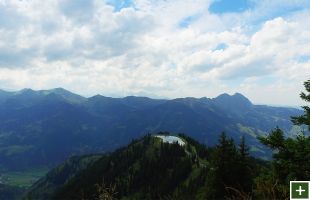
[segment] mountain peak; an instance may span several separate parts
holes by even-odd
[[[51,89],[49,90],[55,92],[67,93],[71,93],[71,92],[63,88],[60,87]]]
[[[55,93],[56,94],[73,94],[73,93],[63,88],[57,87],[59,88],[54,88],[46,90],[39,90],[38,92],[45,94]]]
[[[238,99],[244,102],[247,102],[248,104],[252,104],[250,100],[246,97],[240,93],[234,93],[236,94],[232,95],[233,98]]]
[[[54,94],[59,96],[66,100],[71,102],[78,103],[84,101],[86,98],[71,92],[63,88],[59,88],[61,87],[57,88],[54,88],[49,90],[45,90],[37,91],[40,93],[46,95]]]
[[[217,104],[225,108],[225,109],[236,110],[243,110],[248,109],[253,105],[249,99],[240,93],[236,93],[232,95],[230,95],[226,93],[224,93],[213,99],[212,100]]]
[[[97,94],[93,96],[88,98],[88,100],[110,100],[117,99],[115,98],[104,96],[100,94]]]
[[[22,89],[16,92],[16,94],[32,94],[36,92],[30,88],[25,88],[23,89]]]
[[[237,92],[238,93],[236,93],[232,95],[230,95],[226,93],[224,93],[220,95],[213,99],[214,100],[221,100],[219,99],[226,100],[241,101],[248,104],[250,104],[248,103],[252,104],[250,100],[242,94]]]

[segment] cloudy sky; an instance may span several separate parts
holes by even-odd
[[[303,88],[302,82],[310,78],[310,0],[132,0],[0,0],[0,88],[7,90],[18,90],[23,88],[42,89],[61,87],[86,96],[98,94],[109,96],[122,96],[133,95],[170,98],[190,96],[197,97],[214,97],[225,92],[231,94],[239,91],[255,103],[286,105],[300,105],[299,94]]]

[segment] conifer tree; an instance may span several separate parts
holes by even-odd
[[[252,186],[253,182],[252,179],[253,179],[251,171],[251,163],[249,155],[249,147],[246,145],[244,136],[242,136],[240,142],[238,150],[239,154],[239,165],[238,172],[240,188],[238,188],[244,192],[249,193],[252,191]]]
[[[306,125],[308,126],[308,130],[310,130],[310,107],[308,106],[303,106],[304,114],[300,116],[296,117],[292,117],[292,120],[294,124],[299,125]],[[305,80],[304,85],[306,90],[306,94],[305,92],[301,92],[300,96],[302,100],[303,100],[309,103],[310,101],[310,79],[306,81]]]
[[[259,137],[261,143],[269,147],[274,150],[272,165],[272,170],[268,174],[268,176],[262,174],[257,180],[256,184],[257,188],[256,190],[259,195],[271,198],[287,198],[289,194],[289,181],[296,180],[310,180],[310,137],[305,135],[304,133],[301,133],[294,138],[285,138],[284,132],[280,128],[276,127],[267,137]],[[307,125],[310,131],[310,110],[309,106],[303,106],[304,114],[300,116],[296,117],[292,117],[293,123],[297,125]],[[310,79],[304,83],[306,93],[302,92],[300,95],[301,98],[307,102],[310,102]],[[262,187],[269,184],[273,185],[273,191],[269,190],[268,187]]]
[[[237,167],[238,169],[237,162],[238,158],[237,151],[236,147],[232,139],[228,139],[224,131],[220,136],[219,143],[216,147],[211,159],[211,170],[208,175],[207,180],[207,191],[208,199],[224,199],[226,192],[226,187],[234,185],[238,182]]]

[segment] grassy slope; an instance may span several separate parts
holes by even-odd
[[[12,186],[28,188],[29,187],[35,182],[44,176],[48,171],[48,169],[46,168],[40,168],[36,169],[33,169],[25,171],[7,171],[0,174],[2,174],[2,178],[1,179],[3,183],[4,184]]]

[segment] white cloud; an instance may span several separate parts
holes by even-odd
[[[115,13],[113,7],[101,0],[85,1],[87,0],[45,1],[34,0],[10,1],[3,0],[0,5],[0,87],[6,89],[20,89],[26,87],[37,89],[46,89],[54,87],[63,87],[83,95],[93,95],[97,93],[112,95],[152,94],[171,98],[185,96],[214,96],[224,92],[240,92],[246,94],[255,102],[278,104],[299,104],[298,95],[302,86],[302,82],[310,77],[310,41],[310,23],[307,19],[310,14],[307,1],[297,1],[293,4],[289,1],[274,1],[271,6],[275,11],[266,6],[266,1],[259,1],[254,9],[240,13],[216,15],[208,12],[211,1],[197,0],[154,1],[150,0],[136,0],[133,7],[125,8]],[[193,16],[196,18],[186,27],[180,27],[181,21]],[[216,49],[220,44],[225,44],[226,48]],[[275,97],[270,99],[267,94],[272,93]],[[293,7],[294,11],[286,11]],[[290,97],[294,91],[294,98]]]

